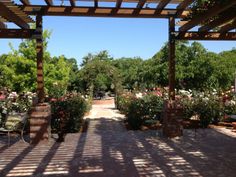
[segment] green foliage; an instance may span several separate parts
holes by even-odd
[[[134,90],[140,90],[151,89],[158,86],[163,87],[168,86],[168,59],[169,53],[167,42],[151,59],[143,60],[140,58],[129,58],[113,59],[107,51],[102,51],[97,54],[89,54],[84,57],[80,69],[78,69],[77,62],[73,57],[69,59],[64,56],[55,57],[51,57],[47,49],[48,40],[51,34],[48,30],[44,30],[44,74],[45,88],[46,92],[49,96],[57,98],[62,96],[68,91],[76,91],[85,94],[96,95],[100,92],[111,92],[120,93],[123,89]],[[236,67],[236,49],[218,54],[212,52],[208,52],[201,44],[197,42],[189,43],[185,41],[178,41],[176,44],[176,88],[179,89],[203,91],[215,89],[220,90],[227,90],[234,82]],[[12,49],[11,53],[0,56],[0,83],[1,87],[6,87],[16,92],[36,91],[36,44],[34,40],[23,40],[18,50]]]
[[[52,131],[55,132],[72,133],[77,132],[79,131],[82,124],[83,119],[82,119],[84,115],[87,110],[88,105],[85,99],[80,96],[80,95],[73,94],[61,98],[56,100],[52,100],[51,102],[52,110],[52,116],[51,123]]]
[[[205,128],[211,123],[217,124],[220,120],[222,120],[224,112],[224,107],[223,103],[218,95],[214,93],[215,94],[204,92],[206,93],[197,92],[190,98],[183,98],[180,100],[182,104],[183,108],[184,118],[187,119],[191,119],[195,117],[199,118],[201,126]]]
[[[141,125],[142,125],[146,122],[152,120],[160,120],[161,115],[163,107],[163,98],[152,94],[148,94],[140,98],[138,98],[131,94],[124,94],[126,95],[121,95],[118,97],[117,106],[120,111],[126,115],[127,119],[127,121],[131,127],[131,128],[135,130],[140,129]]]
[[[141,74],[144,61],[140,58],[120,58],[122,59],[113,60],[112,64],[117,69],[120,74],[121,81],[124,88],[129,89],[140,88],[142,82],[142,78],[140,74]]]
[[[82,65],[83,66],[79,72],[80,84],[80,86],[82,86],[84,91],[89,91],[90,96],[91,95],[98,95],[96,94],[102,91],[104,92],[107,91],[115,91],[119,83],[119,76],[117,71],[115,67],[111,64],[112,58],[108,55],[107,51],[102,51],[96,55],[88,54],[85,58]],[[111,86],[114,85],[114,87]]]
[[[49,96],[58,98],[59,97],[63,96],[66,92],[69,82],[71,69],[72,69],[70,64],[68,63],[66,58],[64,56],[60,56],[59,58],[55,57],[50,60],[46,63],[45,64],[45,68],[44,72],[45,76],[45,84],[46,90],[49,95]]]

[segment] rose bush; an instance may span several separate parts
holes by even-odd
[[[137,94],[133,94],[129,93],[129,94],[120,95],[118,98],[118,104],[117,106],[120,111],[126,115],[127,121],[131,128],[135,130],[140,129],[141,125],[145,124],[145,122],[152,120],[160,120],[163,107],[163,98],[157,95],[151,93],[147,94]]]
[[[61,134],[78,132],[80,130],[82,123],[84,114],[88,111],[89,105],[85,99],[81,96],[81,95],[73,93],[75,94],[69,94],[63,97],[56,99],[51,99],[50,103],[52,107],[52,116],[51,123],[52,131],[57,133],[61,133]]]

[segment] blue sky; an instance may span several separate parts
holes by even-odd
[[[102,50],[108,50],[111,56],[115,58],[126,57],[140,57],[146,59],[151,58],[163,45],[168,39],[168,24],[166,19],[135,19],[113,18],[102,18],[80,17],[44,17],[44,29],[52,30],[52,34],[49,42],[48,49],[52,56],[58,56],[63,54],[69,58],[73,57],[77,59],[78,63],[80,63],[83,57],[89,52],[96,53]],[[225,50],[230,50],[234,47],[236,47],[236,41],[205,41],[201,42],[209,51],[218,52]],[[8,43],[11,42],[16,49],[21,41],[21,40],[0,39],[0,54],[9,52],[10,50]]]

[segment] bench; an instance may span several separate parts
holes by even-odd
[[[24,136],[24,130],[26,126],[28,115],[27,113],[14,113],[7,115],[6,120],[2,127],[0,127],[0,132],[3,133],[7,134],[8,138],[8,145],[10,145],[10,141],[11,133],[16,132],[20,132],[21,140],[22,138],[23,142],[27,142],[24,139],[23,134]]]

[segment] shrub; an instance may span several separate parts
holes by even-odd
[[[124,93],[126,94],[121,94],[117,95],[115,103],[116,105],[116,107],[119,111],[120,109],[120,112],[126,115],[128,113],[128,109],[132,99],[136,98],[135,97],[133,94],[129,93]]]
[[[227,115],[236,115],[236,95],[235,93],[233,94],[234,93],[227,95],[225,99],[224,100],[224,113]]]
[[[129,94],[127,97],[127,95],[119,97],[117,102],[119,106],[118,107],[121,111],[121,112],[125,114],[127,118],[127,121],[131,128],[135,130],[140,129],[141,125],[142,125],[148,120],[155,120],[160,119],[160,117],[163,107],[163,98],[159,96],[151,94],[148,94],[144,96],[138,98],[133,95]]]
[[[52,110],[52,117],[51,122],[52,130],[53,132],[57,132],[70,133],[78,132],[79,131],[82,124],[83,118],[84,115],[87,110],[88,105],[85,99],[81,97],[81,96],[77,94],[72,94],[74,95],[68,95],[57,100],[53,99],[51,102]]]
[[[191,119],[192,116],[196,116],[199,117],[201,126],[205,128],[211,123],[217,124],[223,116],[223,105],[220,99],[220,97],[215,94],[203,93],[195,93],[195,95],[190,98],[183,98],[181,101],[183,108],[183,114],[185,119]]]

